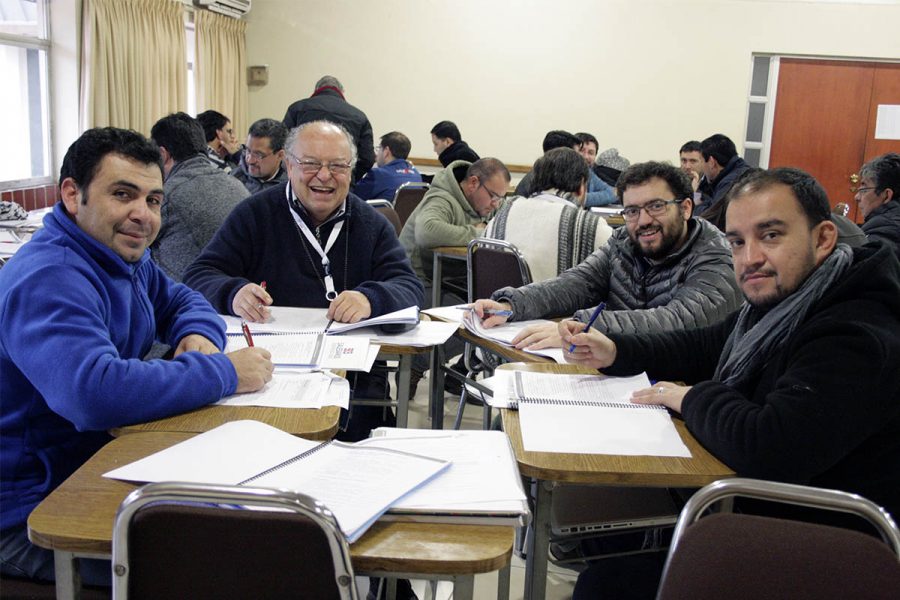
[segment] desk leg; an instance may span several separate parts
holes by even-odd
[[[60,550],[54,550],[54,563],[56,583],[56,596],[57,600],[78,600],[81,595],[81,578],[79,573],[77,560],[73,553]]]
[[[509,600],[511,568],[511,564],[509,563],[498,571],[498,583],[497,596],[498,600]]]
[[[442,345],[437,345],[433,347],[431,354],[430,375],[430,392],[429,396],[430,408],[430,412],[432,420],[431,429],[443,429],[444,405],[444,376],[441,366],[444,361],[444,353]]]
[[[432,293],[432,307],[437,307],[441,306],[442,284],[442,265],[441,258],[437,253],[433,253]]]
[[[544,600],[546,593],[546,586],[549,550],[550,506],[552,498],[552,482],[537,480],[534,508],[533,535],[527,546],[525,581],[525,592],[524,597],[528,600]]]
[[[399,355],[398,376],[397,404],[396,425],[399,428],[407,428],[408,422],[410,381],[411,375],[412,355],[403,354]]]
[[[474,575],[459,575],[453,578],[453,600],[472,600],[474,596]]]

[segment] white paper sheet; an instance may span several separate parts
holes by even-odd
[[[522,330],[531,325],[554,323],[551,321],[542,319],[523,321],[510,322],[490,328],[485,328],[479,318],[471,312],[465,311],[459,311],[464,313],[463,324],[469,331],[483,338],[488,339],[509,347],[513,347],[511,342]],[[560,364],[566,364],[562,348],[549,348],[538,350],[523,350],[526,352],[550,358]]]
[[[458,325],[453,323],[422,321],[416,328],[406,332],[394,334],[385,334],[373,328],[363,328],[342,334],[341,337],[367,336],[374,342],[384,344],[415,347],[424,347],[443,344],[458,330]]]
[[[276,370],[271,381],[266,384],[263,389],[256,392],[231,395],[214,404],[232,406],[262,406],[280,408],[294,408],[317,409],[327,406],[349,407],[350,387],[347,381],[330,373],[320,372],[311,372],[305,373]]]
[[[254,335],[254,345],[267,350],[271,353],[273,363],[280,366],[301,366],[360,371],[370,371],[375,358],[370,359],[372,351],[367,337],[357,337],[333,336],[314,334],[258,334]],[[243,335],[228,334],[225,352],[230,352],[248,347]],[[379,347],[375,346],[375,357]]]

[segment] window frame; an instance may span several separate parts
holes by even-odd
[[[11,180],[0,180],[0,191],[4,191],[43,186],[55,183],[53,162],[52,115],[51,71],[50,60],[51,44],[50,33],[49,0],[35,0],[36,4],[38,27],[38,36],[12,34],[0,31],[0,46],[4,46],[28,50],[36,50],[45,52],[44,66],[45,71],[42,75],[47,83],[45,108],[46,112],[44,116],[47,126],[43,134],[45,146],[44,150],[48,165],[48,175]]]

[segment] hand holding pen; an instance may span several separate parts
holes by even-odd
[[[600,302],[594,310],[589,319],[582,331],[584,332],[588,332],[594,324],[602,311],[604,310],[606,306],[604,302]],[[575,352],[576,347],[576,343],[572,343],[569,348],[569,353]]]
[[[264,281],[258,285],[254,283],[245,284],[235,295],[232,301],[232,312],[237,316],[252,322],[266,322],[270,317],[270,311],[268,307],[272,304],[273,300],[266,289],[266,282]]]
[[[511,306],[507,303],[503,303],[485,299],[480,299],[468,306],[459,308],[473,311],[479,318],[483,319],[483,327],[490,328],[505,323],[512,317],[513,313]]]

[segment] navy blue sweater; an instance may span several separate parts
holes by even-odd
[[[274,187],[252,196],[236,207],[198,258],[186,271],[184,282],[202,293],[221,314],[232,314],[232,300],[237,291],[249,282],[267,281],[267,289],[277,306],[316,307],[323,308],[329,305],[322,280],[324,274],[319,255],[299,231],[291,213],[284,186]],[[353,290],[363,293],[371,303],[373,317],[414,305],[421,305],[424,293],[390,222],[361,200],[350,193],[344,215],[330,219],[320,226],[317,234],[323,246],[336,222],[343,218],[346,222],[328,254],[337,292]],[[307,218],[306,223],[315,234],[316,229]]]

